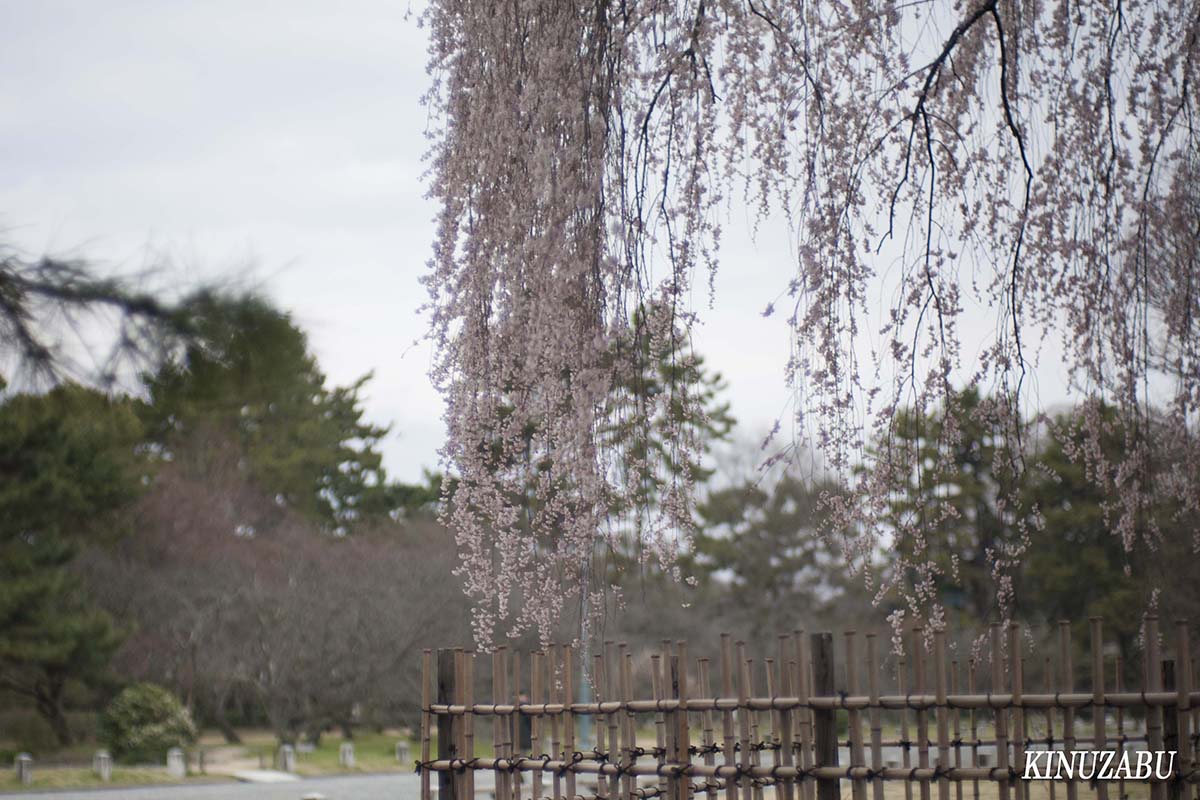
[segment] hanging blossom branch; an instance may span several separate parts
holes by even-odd
[[[948,511],[937,508],[886,526],[888,500],[917,472],[942,473],[956,444],[954,424],[941,426],[934,465],[889,434],[899,411],[953,413],[957,387],[984,387],[998,398],[971,411],[1007,442],[1003,472],[1023,469],[1027,372],[1047,334],[1061,336],[1073,386],[1122,410],[1127,454],[1118,464],[1100,457],[1101,413],[1080,456],[1113,499],[1109,526],[1131,548],[1160,536],[1150,506],[1167,498],[1179,509],[1197,509],[1197,407],[1200,403],[1195,233],[1200,2],[1031,3],[1014,0],[891,3],[680,0],[673,2],[483,2],[434,0],[425,17],[431,35],[431,193],[442,208],[429,276],[431,334],[440,350],[432,375],[445,395],[449,436],[443,458],[460,479],[449,511],[485,644],[502,618],[546,632],[569,604],[591,608],[604,585],[590,565],[605,544],[614,547],[612,515],[661,464],[622,460],[622,444],[603,437],[615,414],[662,414],[689,399],[687,386],[631,404],[610,401],[641,349],[618,344],[640,336],[683,338],[695,320],[690,298],[697,274],[715,269],[724,204],[738,195],[761,216],[782,212],[797,231],[797,269],[783,298],[794,345],[787,372],[797,397],[795,421],[848,483],[855,503],[829,498],[850,560],[860,564],[888,538],[910,541],[879,593],[901,596],[912,615],[937,620],[936,567],[921,541]],[[669,563],[691,524],[687,475],[672,481],[633,535],[642,551]],[[1039,534],[1039,515],[1010,503],[1004,507],[1015,535],[990,555],[1002,608],[1011,601],[1011,568]],[[978,356],[963,354],[963,315],[989,308],[997,334]],[[696,444],[679,425],[672,446],[684,452]],[[1166,375],[1173,398],[1156,397],[1157,375]],[[667,309],[634,326],[638,309]],[[889,311],[877,326],[880,297]]]

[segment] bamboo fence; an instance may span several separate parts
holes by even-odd
[[[727,800],[836,800],[848,784],[851,800],[884,800],[885,782],[902,782],[904,798],[979,800],[981,784],[993,783],[999,800],[1030,800],[1031,781],[1025,778],[1026,752],[1160,750],[1176,751],[1169,779],[1148,781],[1150,800],[1200,799],[1200,767],[1193,757],[1200,743],[1200,701],[1186,621],[1176,623],[1170,659],[1162,659],[1158,619],[1149,615],[1143,621],[1143,652],[1140,687],[1125,688],[1126,666],[1104,649],[1102,620],[1091,618],[1089,690],[1075,688],[1070,627],[1066,621],[1057,626],[1058,653],[1046,653],[1039,690],[1025,684],[1020,625],[992,625],[988,637],[990,672],[974,659],[948,660],[945,630],[912,629],[906,658],[881,659],[877,635],[845,632],[837,660],[832,633],[781,635],[770,658],[752,659],[745,644],[722,634],[717,665],[706,658],[689,659],[687,643],[666,641],[656,653],[635,652],[623,643],[606,642],[590,658],[577,647],[562,645],[523,656],[502,646],[491,654],[491,698],[482,704],[474,696],[476,654],[462,648],[423,652],[420,776],[422,800],[473,800],[476,793],[490,792],[496,800],[614,800],[644,798]],[[1050,799],[1076,800],[1081,788],[1102,800],[1126,798],[1128,781],[1099,782],[1079,769],[1071,779],[1049,782]],[[475,718],[491,721],[491,747],[476,744]],[[578,700],[580,680],[589,680],[595,696],[588,703]],[[491,771],[494,785],[476,789],[476,774]],[[580,721],[589,716],[594,735],[582,741]],[[645,683],[650,697],[636,695]]]

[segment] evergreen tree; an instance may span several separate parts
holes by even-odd
[[[360,396],[370,374],[345,387],[330,387],[309,349],[306,334],[285,314],[258,297],[248,296],[232,300],[212,299],[198,316],[196,340],[146,379],[150,399],[145,413],[153,435],[173,457],[183,458],[197,474],[209,473],[223,452],[258,489],[330,530],[344,532],[363,519],[391,512],[402,506],[428,502],[428,492],[389,484],[377,447],[389,429],[364,422]]]
[[[625,520],[635,529],[625,538],[635,546],[612,553],[614,567],[644,555],[633,550],[646,540],[642,528],[655,518],[655,511],[665,504],[681,505],[673,495],[681,491],[697,497],[714,473],[702,460],[718,443],[728,440],[735,424],[728,401],[722,396],[727,384],[721,374],[709,370],[702,355],[695,352],[685,331],[675,324],[657,320],[670,314],[665,306],[653,304],[633,315],[631,326],[613,345],[612,360],[619,368],[606,415],[613,422],[603,430],[602,439],[620,453],[619,466],[635,482],[611,508],[612,517]],[[675,518],[675,524],[682,529],[690,520]],[[692,446],[678,447],[680,436],[691,442]],[[669,402],[659,405],[654,400],[662,396]],[[636,358],[629,359],[628,350],[636,350]],[[655,329],[668,331],[656,337]]]
[[[1144,609],[1150,595],[1144,560],[1124,551],[1121,541],[1110,532],[1111,519],[1104,507],[1107,496],[1088,475],[1082,460],[1068,456],[1068,448],[1075,449],[1083,445],[1084,432],[1072,419],[1077,412],[1059,417],[1027,475],[1023,493],[1027,505],[1037,508],[1045,523],[1041,546],[1031,549],[1024,562],[1023,579],[1017,595],[1022,615],[1029,619],[1035,616],[1052,625],[1063,619],[1073,621],[1076,642],[1087,642],[1087,621],[1090,616],[1103,616],[1105,637],[1115,638],[1127,659],[1135,657],[1135,645],[1140,632],[1140,615],[1129,611]],[[1124,439],[1111,408],[1103,413],[1110,428],[1099,444],[1110,457],[1119,452]]]
[[[772,481],[756,476],[710,492],[699,508],[704,528],[696,537],[694,552],[684,558],[717,600],[718,610],[746,626],[751,639],[821,622],[845,624],[869,608],[869,596],[847,571],[840,550],[824,529],[827,519],[821,503],[826,494],[840,491],[835,483],[807,480],[789,470]]]
[[[94,685],[106,679],[108,662],[122,636],[110,617],[90,604],[69,565],[83,539],[111,532],[115,526],[114,513],[132,499],[138,489],[144,461],[137,446],[142,428],[129,402],[112,400],[97,392],[67,383],[44,395],[20,394],[8,397],[0,407],[0,686],[30,699],[64,746],[72,741],[64,710],[64,696],[70,680]]]
[[[903,488],[892,495],[888,502],[894,549],[903,556],[899,563],[932,565],[934,587],[939,600],[948,611],[980,623],[997,617],[999,610],[991,566],[1018,538],[1013,509],[1005,513],[996,500],[1016,491],[1015,448],[1003,430],[991,422],[996,416],[974,388],[955,394],[949,406],[933,417],[902,410],[888,439],[877,444],[878,449],[893,448],[909,455],[900,458],[920,466],[909,472]],[[921,578],[912,575],[907,582],[911,585],[920,584]]]

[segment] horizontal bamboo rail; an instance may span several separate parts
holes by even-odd
[[[930,710],[940,706],[962,709],[1006,709],[1016,707],[1035,709],[1056,708],[1082,708],[1095,706],[1091,693],[1022,694],[1018,703],[1012,693],[948,695],[941,705],[933,694],[884,695],[873,701],[867,696],[811,697],[805,700],[796,697],[708,698],[687,699],[687,711],[719,711],[743,708],[759,711],[809,709],[836,710],[862,710],[872,708],[888,710]],[[677,711],[681,706],[681,701],[673,699],[561,704],[476,704],[472,706],[431,704],[430,709],[435,714],[464,715],[510,715],[516,713],[533,716],[556,715],[568,711],[575,714],[643,713]],[[1180,698],[1176,691],[1108,693],[1102,705],[1106,707],[1165,707],[1178,705]],[[1200,690],[1186,695],[1190,703],[1200,703]]]
[[[522,757],[517,759],[495,758],[491,759],[477,758],[433,761],[423,766],[433,771],[496,770],[508,772],[539,770],[549,772],[622,776],[626,775],[678,777],[682,776],[705,777],[777,779],[815,778],[820,779],[874,779],[923,781],[945,779],[956,781],[983,779],[997,781],[1020,777],[1015,769],[956,767],[939,768],[933,767],[923,768],[883,767],[875,770],[865,766],[800,768],[793,766],[754,766],[746,767],[681,763],[645,764],[622,765],[587,761],[561,761]],[[1200,782],[1200,769],[1183,777],[1188,782]]]

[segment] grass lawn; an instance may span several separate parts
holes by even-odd
[[[355,767],[350,769],[343,767],[339,764],[339,751],[344,739],[339,735],[326,734],[322,736],[319,746],[311,752],[296,751],[296,773],[302,775],[316,775],[391,772],[411,772],[419,751],[415,743],[410,743],[411,760],[401,764],[395,760],[395,747],[400,735],[393,733],[359,732],[352,740],[355,752]],[[255,757],[261,757],[267,766],[271,768],[278,745],[269,734],[265,740],[245,737],[248,751]]]
[[[180,783],[178,779],[170,777],[165,767],[130,767],[114,766],[112,772],[112,782],[104,783],[93,773],[90,767],[38,767],[35,761],[32,784],[24,785],[18,781],[12,769],[6,769],[0,776],[0,792],[10,792],[51,789],[70,789],[94,787],[116,788],[117,787]],[[227,779],[209,776],[189,776],[187,782],[220,782]]]
[[[165,766],[113,766],[111,782],[103,783],[92,771],[89,762],[98,745],[91,743],[54,751],[34,752],[33,781],[29,786],[19,783],[10,764],[0,771],[0,793],[36,790],[134,786],[179,783],[179,779],[170,777]],[[223,782],[231,779],[221,772],[257,767],[260,763],[268,769],[273,767],[278,745],[271,731],[252,729],[239,731],[243,744],[228,746],[218,734],[206,732],[189,755],[188,783]],[[314,752],[296,752],[296,772],[303,776],[412,771],[412,760],[400,765],[395,759],[395,744],[401,737],[399,733],[361,732],[354,737],[356,764],[352,770],[341,767],[338,762],[339,749],[343,741],[341,735],[325,735]],[[208,775],[197,774],[197,750],[205,750]],[[417,744],[410,742],[413,760],[420,753]],[[222,761],[229,765],[222,770]]]

